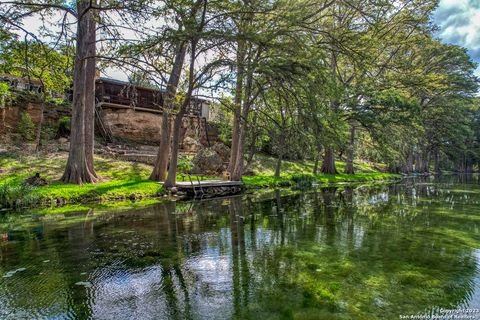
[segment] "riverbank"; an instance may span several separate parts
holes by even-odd
[[[2,152],[0,156],[0,204],[7,206],[59,206],[68,204],[148,199],[162,197],[166,195],[161,184],[147,179],[153,167],[145,164],[118,160],[99,156],[95,156],[95,165],[100,181],[95,184],[76,185],[59,183],[67,157],[67,152],[55,152],[46,154],[28,155],[17,153]],[[247,188],[290,187],[298,185],[304,186],[320,183],[330,183],[374,181],[399,178],[398,175],[383,173],[377,171],[365,165],[358,165],[358,169],[362,171],[354,175],[339,174],[335,175],[311,175],[311,163],[299,163],[285,161],[282,168],[284,172],[279,178],[275,178],[268,157],[258,157],[252,167],[256,174],[252,176],[247,176],[242,179]],[[49,185],[38,187],[29,187],[24,184],[25,179],[37,173],[46,180]],[[180,181],[185,179],[185,175],[179,174],[177,178]],[[215,177],[200,176],[199,179],[214,179]],[[340,171],[344,163],[338,162]]]
[[[251,319],[262,309],[266,317],[281,318],[285,313],[297,314],[300,319],[317,319],[320,313],[330,320],[341,311],[344,318],[381,319],[398,317],[398,305],[408,305],[413,315],[423,311],[427,300],[433,307],[457,298],[460,293],[472,298],[470,284],[478,277],[475,256],[480,244],[480,235],[475,231],[480,220],[480,190],[477,178],[467,181],[451,176],[432,179],[427,185],[422,178],[418,184],[408,180],[391,186],[374,183],[370,187],[342,188],[325,188],[321,190],[265,189],[253,191],[248,195],[198,201],[165,201],[155,204],[155,200],[119,203],[114,206],[100,204],[69,206],[0,214],[0,247],[5,248],[0,271],[0,285],[6,298],[14,301],[0,311],[8,315],[14,313],[19,297],[28,302],[30,315],[37,310],[39,315],[58,315],[59,311],[46,308],[45,299],[35,300],[30,297],[46,296],[51,305],[65,300],[59,298],[59,288],[75,296],[77,305],[86,305],[93,294],[99,310],[104,304],[108,310],[127,310],[122,304],[126,294],[138,295],[137,287],[129,281],[111,284],[112,274],[141,280],[145,288],[157,288],[147,280],[153,279],[159,283],[157,292],[141,292],[145,310],[151,310],[151,303],[172,294],[169,286],[166,291],[161,287],[162,275],[157,270],[167,270],[166,280],[186,279],[185,290],[176,292],[178,306],[167,304],[174,312],[185,309],[183,304],[187,291],[189,304],[204,305],[212,313],[217,311],[211,306],[222,306],[220,318],[241,303],[229,300],[219,305],[218,299],[226,295],[239,298],[238,290],[244,290],[250,301],[240,318]],[[215,292],[197,289],[204,284],[205,277],[220,271],[222,277],[213,277]],[[380,295],[389,299],[380,312],[370,303]],[[78,308],[77,317],[87,317],[95,311]],[[157,315],[166,305],[160,303],[151,315]],[[106,285],[115,288],[102,298]],[[240,285],[239,273],[250,287]],[[351,307],[327,311],[349,303]],[[451,292],[452,283],[458,283],[457,291]],[[409,295],[397,294],[399,286]],[[184,318],[193,317],[185,313]]]

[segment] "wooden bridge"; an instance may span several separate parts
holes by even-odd
[[[211,180],[192,180],[190,177],[190,181],[176,182],[177,191],[184,192],[190,197],[199,198],[207,198],[223,196],[236,194],[240,193],[243,189],[243,182],[239,181]]]

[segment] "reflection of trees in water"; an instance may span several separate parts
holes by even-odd
[[[326,232],[326,236],[325,243],[331,246],[335,245],[335,231],[336,227],[335,218],[335,214],[334,201],[337,189],[338,188],[332,187],[322,188],[321,190],[324,206],[323,205],[324,210],[325,224],[324,222]]]
[[[262,277],[258,288],[266,284],[266,290],[258,289],[257,295],[253,300],[263,301],[262,307],[251,308],[250,317],[261,310],[271,310],[272,303],[278,310],[278,314],[289,312],[314,315],[323,312],[334,312],[324,318],[332,318],[344,312],[380,318],[389,315],[393,317],[406,312],[423,312],[426,307],[433,305],[448,307],[457,305],[468,299],[474,289],[472,280],[476,273],[476,261],[470,248],[454,242],[452,238],[432,232],[423,236],[415,228],[422,228],[433,218],[421,212],[413,217],[394,215],[398,208],[395,192],[389,192],[389,203],[367,205],[373,194],[370,190],[359,192],[347,188],[340,191],[333,189],[324,189],[319,192],[294,199],[297,206],[307,210],[315,219],[286,219],[283,227],[290,232],[280,234],[300,240],[294,244],[282,238],[280,243],[288,245],[279,247],[274,243],[255,255],[254,273]],[[357,207],[351,204],[364,205],[370,213],[357,215]],[[269,268],[283,264],[284,273]],[[282,211],[279,204],[283,202],[276,197],[277,212]],[[271,225],[279,226],[276,219],[268,219]],[[275,273],[275,285],[271,285],[271,273]],[[355,305],[361,305],[360,309],[348,310]],[[299,235],[291,235],[292,230]],[[377,190],[380,194],[386,190]]]
[[[229,207],[230,228],[231,236],[232,275],[233,293],[234,316],[238,317],[241,313],[243,307],[248,305],[249,301],[250,273],[246,253],[244,220],[247,218],[244,214],[243,205],[240,197],[236,197],[231,199]]]
[[[95,315],[99,307],[119,312],[131,303],[148,303],[133,292],[125,292],[124,301],[102,296],[100,288],[114,276],[130,278],[133,274],[154,275],[148,294],[155,297],[154,303],[164,302],[163,313],[171,319],[198,319],[201,309],[221,297],[225,304],[216,307],[236,318],[305,317],[332,319],[344,317],[384,318],[397,317],[399,313],[421,312],[433,305],[448,307],[463,303],[472,293],[477,263],[471,249],[458,241],[458,236],[477,227],[476,222],[470,223],[438,213],[451,203],[462,203],[458,193],[417,180],[406,186],[400,184],[370,188],[323,188],[313,193],[282,197],[279,191],[274,192],[272,199],[260,202],[243,201],[241,197],[192,203],[166,203],[122,214],[105,216],[86,224],[43,230],[42,246],[33,238],[24,238],[14,249],[20,253],[14,258],[18,262],[41,253],[43,259],[51,259],[54,267],[50,278],[69,295],[64,304],[79,318]],[[222,271],[231,286],[224,286],[217,296],[208,288],[216,279],[203,279],[202,271],[190,267],[209,254],[216,261],[226,257],[230,267]],[[31,278],[23,277],[17,285],[28,288],[39,298],[48,289],[31,282]],[[73,284],[84,279],[78,276],[80,271],[89,272],[93,287],[89,290]],[[154,315],[158,310],[145,306],[145,315]],[[18,300],[19,308],[27,308],[29,302]],[[43,306],[39,299],[29,303],[33,306]],[[425,207],[427,199],[436,200]]]
[[[64,250],[70,248],[67,239],[75,234],[79,230],[56,231],[42,230],[42,242],[39,241],[38,234],[39,225],[33,230],[26,230],[22,232],[16,232],[12,238],[17,242],[15,246],[8,245],[1,249],[6,256],[0,262],[0,319],[13,319],[42,317],[37,311],[44,310],[56,314],[60,314],[69,310],[74,315],[79,314],[90,315],[90,310],[88,304],[88,299],[83,299],[82,303],[74,306],[72,302],[80,295],[73,284],[76,282],[71,273],[71,268],[79,266],[71,256],[64,254]],[[26,269],[8,278],[1,278],[5,273],[19,268]],[[81,253],[75,258],[82,261],[84,257]],[[42,255],[37,254],[41,249]]]

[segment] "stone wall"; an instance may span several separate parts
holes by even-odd
[[[149,144],[158,144],[160,140],[160,136],[162,119],[162,114],[158,113],[128,109],[103,107],[101,114],[105,125],[111,132],[113,137]],[[208,145],[205,124],[205,120],[194,116],[186,116],[183,121],[180,140],[181,148],[186,136],[200,142],[203,145]],[[173,128],[174,116],[170,116],[170,127]]]
[[[158,145],[160,138],[162,114],[158,113],[128,109],[103,107],[101,114],[102,119],[107,128],[111,131],[113,138],[117,138],[152,145]],[[0,134],[15,133],[21,118],[22,112],[27,112],[31,117],[35,124],[39,123],[41,111],[41,104],[37,102],[25,102],[11,105],[4,108],[0,108]],[[204,119],[193,116],[184,116],[180,140],[180,147],[186,152],[196,152],[202,146],[208,146],[206,130],[206,123]],[[44,124],[53,126],[57,126],[58,122],[61,117],[71,115],[71,108],[63,106],[59,106],[46,104],[44,114]],[[217,133],[210,128],[210,132],[209,139],[212,144],[217,140]],[[173,128],[174,115],[170,117],[170,127]]]
[[[25,112],[29,114],[35,124],[39,124],[41,113],[41,104],[37,102],[28,102],[26,103],[20,103],[0,108],[0,134],[12,133],[16,132],[21,118],[21,114]],[[70,108],[50,104],[46,104],[44,110],[44,124],[53,126],[57,125],[60,118],[64,116],[70,116]]]

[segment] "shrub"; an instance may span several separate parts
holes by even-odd
[[[33,141],[35,137],[35,125],[32,120],[31,116],[28,113],[24,112],[21,115],[20,124],[19,122],[18,130],[22,137],[27,141]]]
[[[32,91],[26,90],[23,90],[19,91],[15,91],[14,99],[16,105],[24,105],[29,102],[34,103],[40,103],[44,102],[42,97],[39,93]]]
[[[314,176],[309,174],[299,174],[297,175],[292,175],[291,179],[295,184],[296,187],[301,189],[303,188],[307,188],[312,187],[313,184],[316,180]]]
[[[8,84],[4,82],[0,82],[0,108],[4,108],[6,106],[7,100],[10,96],[11,95],[10,90],[10,88]]]
[[[177,168],[177,170],[181,173],[190,173],[193,167],[193,165],[192,161],[187,158],[183,158],[183,157],[178,159]]]
[[[34,188],[24,183],[20,184],[3,182],[0,186],[0,208],[10,208],[29,207],[39,202],[39,198],[36,194],[32,192],[33,189]]]
[[[41,139],[41,143],[42,145],[46,145],[48,142],[49,141],[55,138],[57,132],[57,128],[54,126],[44,125],[42,126]]]
[[[58,127],[57,131],[56,138],[64,137],[68,137],[70,133],[71,119],[71,118],[67,116],[63,116],[65,117],[60,118],[58,122]]]
[[[70,107],[71,105],[69,101],[63,98],[53,97],[47,97],[46,100],[47,103],[52,104],[58,107]]]
[[[227,123],[215,123],[216,128],[217,126],[218,133],[218,137],[221,142],[226,145],[229,146],[231,145],[232,137],[232,127]]]

